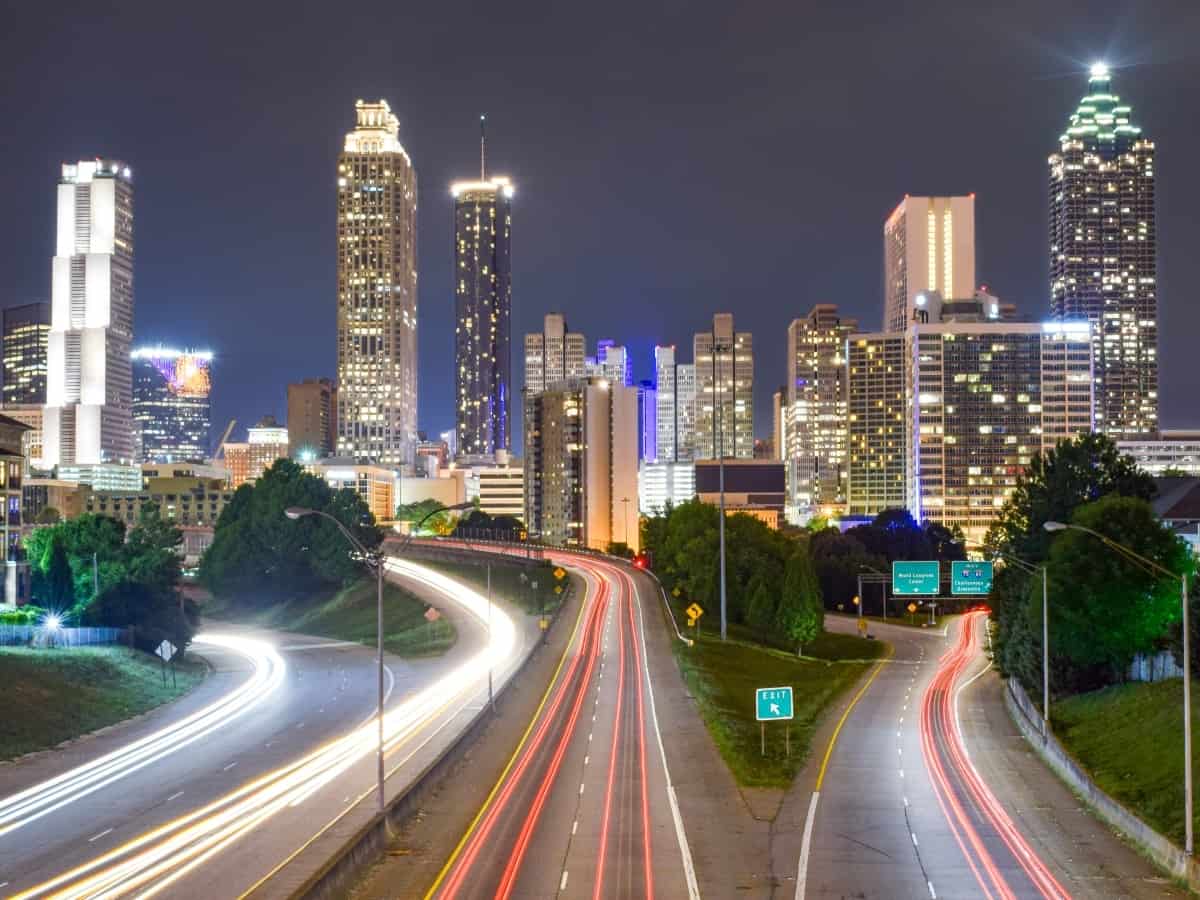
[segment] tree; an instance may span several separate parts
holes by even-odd
[[[797,656],[802,655],[803,645],[814,641],[822,631],[824,613],[820,585],[807,550],[800,546],[789,558],[785,569],[783,591],[777,616],[780,630],[797,644]]]
[[[62,521],[62,516],[58,509],[52,506],[45,506],[34,518],[34,524],[43,525],[49,525],[56,524]]]
[[[75,599],[74,583],[69,559],[64,541],[61,535],[55,533],[51,537],[40,567],[45,575],[46,592],[45,601],[51,609],[61,612],[69,609],[74,605]]]
[[[414,527],[419,523],[423,523],[420,527],[422,532],[440,535],[447,535],[453,532],[455,524],[451,513],[445,510],[444,504],[432,499],[427,499],[413,503],[397,506],[395,517],[397,521],[412,523]]]
[[[851,534],[852,529],[844,534],[834,527],[813,536],[810,543],[810,553],[820,583],[825,605],[828,609],[848,609],[852,604],[852,598],[857,594],[857,576],[866,569],[884,570],[888,564],[885,557],[870,553],[864,545]]]
[[[1113,550],[1091,534],[1070,530],[1056,534],[1048,558],[1049,586],[1053,619],[1052,651],[1061,680],[1057,687],[1084,691],[1122,680],[1135,654],[1154,651],[1181,619],[1179,578],[1167,578]],[[1071,522],[1106,536],[1171,571],[1181,574],[1193,568],[1187,547],[1157,521],[1149,504],[1141,499],[1114,495],[1078,507]],[[1026,598],[1029,623],[1038,634],[1041,628],[1041,585],[1030,584]]]
[[[376,547],[383,538],[362,498],[352,490],[332,491],[324,481],[308,473],[290,459],[280,459],[252,485],[242,485],[224,509],[216,525],[213,542],[201,561],[201,580],[217,595],[234,598],[243,603],[264,605],[331,586],[348,583],[361,574],[361,564],[335,524],[320,516],[308,516],[292,521],[283,514],[288,507],[303,507],[332,515],[368,549]]]

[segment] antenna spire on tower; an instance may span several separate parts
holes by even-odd
[[[485,168],[485,149],[486,145],[485,130],[486,115],[481,113],[480,118],[480,144],[481,181],[486,181]]]

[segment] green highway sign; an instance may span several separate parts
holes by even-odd
[[[955,595],[985,595],[991,592],[993,578],[993,565],[991,561],[974,562],[970,561],[956,561],[952,564],[951,592]]]
[[[892,593],[897,596],[924,595],[935,595],[939,594],[940,572],[940,565],[938,561],[893,561],[892,566]]]
[[[759,721],[782,720],[791,720],[793,716],[793,690],[791,686],[756,689],[756,717]]]

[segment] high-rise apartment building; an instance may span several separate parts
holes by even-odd
[[[525,391],[531,395],[539,393],[549,385],[565,379],[584,377],[586,373],[585,358],[585,338],[582,334],[570,332],[563,316],[557,312],[545,315],[542,333],[525,334]]]
[[[883,509],[904,507],[906,503],[907,404],[905,338],[904,332],[856,333],[848,337],[847,430],[847,513],[851,516],[873,516]]]
[[[133,415],[138,431],[141,461],[160,463],[184,461],[203,461],[209,457],[211,370],[212,353],[205,351],[185,351],[158,346],[135,349],[132,354],[133,380]]]
[[[136,454],[132,409],[131,351],[134,305],[133,280],[133,190],[130,168],[115,160],[93,160],[64,165],[57,193],[56,251],[52,264],[51,322],[47,348],[47,383],[43,430],[43,457],[46,465],[86,466],[110,462],[130,463]]]
[[[837,305],[817,303],[805,318],[793,320],[788,329],[786,418],[788,426],[784,459],[787,469],[789,514],[802,521],[818,509],[826,515],[841,513],[846,502],[846,467],[848,448],[848,377],[846,347],[849,336],[859,330],[857,320],[840,316]]]
[[[511,279],[510,246],[513,186],[509,179],[484,175],[482,147],[480,181],[458,181],[451,186],[455,201],[454,274],[455,283],[456,419],[459,452],[468,456],[494,456],[496,451],[510,449],[511,387]]]
[[[945,299],[971,298],[975,290],[975,231],[974,194],[966,196],[942,197],[905,197],[886,220],[884,227],[884,298],[883,331],[902,331],[912,321],[917,295],[924,291],[938,291]]]
[[[696,386],[694,364],[677,363],[675,345],[655,346],[654,355],[657,390],[656,399],[656,459],[661,462],[685,461],[692,459],[695,439],[695,408]]]
[[[398,140],[398,122],[385,100],[369,103],[356,102],[357,127],[346,135],[337,173],[337,384],[337,455],[389,465],[411,464],[417,434],[417,283],[416,238],[417,192],[416,176],[410,158]]]
[[[528,399],[525,424],[525,510],[530,533],[551,544],[604,549],[611,543],[626,543],[636,551],[640,547],[638,533],[638,433],[637,390],[598,377],[562,381]]]
[[[287,388],[287,425],[289,437],[289,455],[294,458],[318,458],[332,455],[335,451],[337,430],[336,417],[336,389],[329,378],[309,378],[297,383],[290,383]]]
[[[1155,179],[1155,146],[1131,120],[1131,108],[1112,93],[1110,72],[1099,64],[1092,68],[1088,94],[1081,101],[1049,162],[1049,227],[1051,312],[1057,319],[1085,319],[1092,323],[1097,430],[1118,438],[1132,439],[1153,434],[1158,428],[1157,306]]]
[[[35,302],[4,308],[2,316],[2,328],[3,402],[5,406],[36,404],[40,406],[46,404],[48,343],[51,319],[51,304],[47,302]]]
[[[848,340],[849,450],[848,511],[851,516],[871,516],[886,508],[907,508],[915,518],[963,528],[969,538],[981,540],[1034,455],[1090,429],[1093,404],[1089,324],[1085,322],[1017,323],[990,318],[982,301],[977,301],[974,315],[968,314],[964,302],[949,303],[946,317],[933,307],[930,321],[914,324],[901,333],[851,335]]]
[[[753,360],[752,337],[749,332],[735,332],[732,314],[722,313],[714,316],[712,332],[700,332],[694,336],[693,353],[695,372],[695,434],[694,455],[695,459],[710,459],[722,457],[752,459],[754,454],[753,399]]]

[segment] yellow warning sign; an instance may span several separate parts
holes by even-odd
[[[562,567],[559,567],[554,570],[554,576],[556,579],[561,580],[565,577],[567,573]]]
[[[698,619],[704,614],[704,610],[696,603],[692,603],[686,610],[687,615],[692,619]]]

